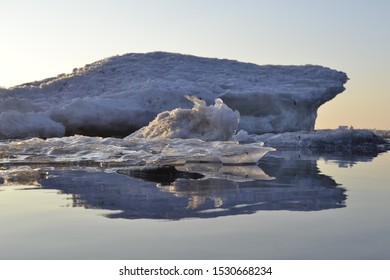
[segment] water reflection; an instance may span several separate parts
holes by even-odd
[[[267,157],[262,160],[258,166],[221,166],[197,164],[187,166],[177,167],[179,172],[197,174],[203,174],[200,178],[191,179],[181,176],[168,183],[151,182],[144,179],[136,178],[125,172],[121,174],[112,172],[60,169],[47,169],[28,173],[37,175],[32,181],[38,180],[42,188],[59,190],[63,193],[70,194],[72,198],[69,206],[82,206],[88,208],[98,208],[118,211],[106,217],[113,218],[138,219],[163,219],[206,218],[243,214],[249,214],[264,210],[316,211],[344,207],[346,199],[345,190],[328,176],[321,174],[317,166],[317,161],[309,159],[286,159],[275,157]],[[48,176],[43,176],[44,171],[48,171]]]
[[[165,170],[162,174],[146,172],[143,174],[122,166],[113,167],[90,163],[86,165],[45,165],[19,166],[8,164],[0,167],[0,187],[12,184],[32,185],[55,190],[71,195],[70,206],[80,206],[88,208],[98,208],[117,211],[108,218],[145,219],[164,219],[207,218],[243,214],[249,214],[264,210],[315,211],[346,207],[346,190],[330,177],[321,173],[317,165],[318,159],[335,162],[341,167],[353,166],[357,162],[370,162],[376,155],[322,153],[317,155],[311,151],[298,151],[282,151],[270,153],[260,161],[258,165],[231,166],[218,164],[202,164],[196,163],[177,166],[169,171]],[[118,173],[114,171],[120,169]]]
[[[283,158],[289,160],[293,159],[294,160],[302,159],[303,160],[317,160],[321,159],[337,163],[339,167],[344,168],[348,167],[352,167],[359,162],[371,162],[375,158],[381,153],[375,151],[365,152],[367,153],[348,151],[350,152],[342,151],[339,152],[335,151],[328,152],[305,149],[299,149],[297,150],[280,150],[273,152],[269,153],[266,157],[271,158]]]

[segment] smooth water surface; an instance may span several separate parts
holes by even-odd
[[[163,183],[149,181],[111,172],[106,172],[88,168],[44,167],[29,169],[21,175],[7,173],[5,166],[0,181],[0,259],[390,259],[390,182],[389,177],[390,153],[381,154],[374,158],[366,156],[313,157],[291,153],[280,156],[268,156],[262,159],[257,166],[238,166],[233,170],[223,170],[224,177],[195,180],[179,178]],[[262,175],[256,179],[235,179],[233,172],[252,175],[254,171]]]

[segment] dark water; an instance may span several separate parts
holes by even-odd
[[[226,171],[226,179],[197,179],[175,178],[170,181],[155,182],[115,173],[100,172],[86,168],[54,168],[42,167],[36,172],[22,178],[3,176],[0,186],[0,259],[390,259],[390,181],[389,174],[390,154],[357,156],[353,155],[309,155],[296,152],[285,152],[264,157],[255,168],[265,173],[264,180],[239,180]],[[251,166],[241,166],[241,171],[250,173]]]

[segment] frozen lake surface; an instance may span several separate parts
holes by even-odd
[[[311,155],[295,152],[270,152],[256,165],[227,166],[215,163],[203,164],[190,164],[183,169],[206,175],[202,178],[188,178],[180,176],[136,178],[125,170],[119,174],[106,166],[63,164],[52,165],[36,164],[31,166],[2,164],[0,184],[0,259],[390,259],[390,189],[388,169],[390,162],[390,152],[370,156],[338,155]]]

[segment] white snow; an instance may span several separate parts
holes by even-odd
[[[208,105],[219,98],[228,106],[240,113],[240,123],[237,129],[244,129],[250,133],[281,132],[313,129],[317,113],[317,108],[344,90],[343,84],[347,81],[347,76],[343,73],[323,67],[310,65],[300,66],[262,66],[223,59],[204,58],[186,55],[158,52],[143,54],[128,54],[105,59],[75,70],[69,74],[62,74],[57,77],[0,90],[0,138],[48,137],[80,134],[106,136],[126,136],[146,125],[160,113],[178,108],[185,109],[191,108],[191,103],[184,96],[193,95],[203,99]],[[149,135],[162,133],[157,130]],[[216,107],[223,103],[217,101]]]

